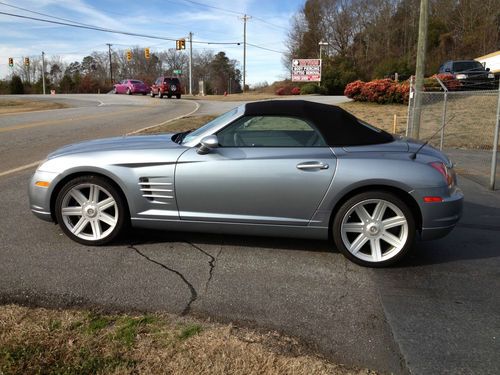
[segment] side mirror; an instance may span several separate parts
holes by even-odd
[[[485,70],[489,72],[490,70],[490,68],[485,68],[487,69]]]
[[[209,153],[211,149],[217,148],[219,146],[219,142],[217,136],[215,135],[210,135],[201,139],[199,149],[198,147],[197,153],[202,155],[205,154]]]

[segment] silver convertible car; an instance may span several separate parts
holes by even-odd
[[[458,187],[452,165],[445,155],[428,145],[391,135],[364,122],[339,107],[298,100],[280,100],[249,103],[233,109],[194,131],[174,134],[120,137],[90,141],[69,145],[54,152],[39,166],[29,185],[31,211],[40,218],[59,223],[64,233],[77,242],[88,245],[103,245],[113,240],[128,226],[173,230],[328,239],[349,259],[361,265],[379,267],[393,264],[410,251],[416,238],[426,240],[442,237],[453,229],[461,214],[463,195]]]

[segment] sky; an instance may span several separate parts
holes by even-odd
[[[304,0],[152,0],[144,1],[118,0],[0,0],[0,12],[10,13],[39,18],[50,18],[14,8],[7,5],[24,8],[32,11],[91,25],[117,30],[175,39],[187,37],[189,32],[193,32],[193,41],[216,42],[243,42],[243,22],[241,18],[245,13],[252,17],[247,22],[247,43],[278,51],[285,51],[285,41],[293,16],[303,4]],[[165,41],[75,28],[8,16],[0,13],[0,78],[9,75],[8,57],[14,57],[16,64],[25,56],[40,56],[43,50],[47,57],[59,55],[64,62],[81,61],[83,57],[95,51],[107,51],[107,43],[113,44],[112,48],[125,49],[137,46],[150,48],[152,53],[170,48],[175,48],[175,41]],[[285,78],[287,74],[282,63],[282,54],[247,45],[246,83],[251,85],[265,81],[269,83]],[[224,51],[230,59],[235,59],[243,64],[243,45],[212,45],[193,43],[193,50],[209,49],[215,52]]]

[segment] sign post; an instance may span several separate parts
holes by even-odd
[[[321,59],[292,59],[292,82],[321,82]]]

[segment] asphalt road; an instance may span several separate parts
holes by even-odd
[[[500,374],[500,274],[498,270],[500,265],[500,193],[488,191],[468,180],[459,180],[466,194],[465,214],[461,223],[451,235],[442,240],[417,244],[415,253],[400,267],[381,270],[361,268],[345,260],[328,242],[135,230],[119,243],[105,247],[85,247],[68,240],[55,225],[38,220],[29,212],[26,191],[32,168],[0,176],[1,203],[0,228],[0,303],[15,302],[47,306],[82,306],[116,310],[164,310],[175,313],[196,315],[268,329],[276,329],[297,337],[335,361],[398,374]],[[60,143],[107,135],[117,135],[193,111],[194,102],[132,97],[103,96],[79,98],[79,108],[0,117],[1,172],[38,160]],[[198,113],[216,113],[224,111],[235,103],[202,102]],[[20,128],[21,124],[38,124],[42,125]],[[95,114],[103,117],[88,118]],[[99,100],[110,104],[100,105]]]

